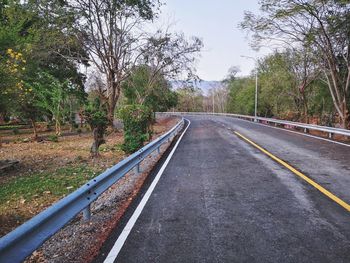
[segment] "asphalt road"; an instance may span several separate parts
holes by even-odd
[[[154,191],[122,248],[115,262],[316,262],[350,262],[350,212],[345,209],[285,168],[235,135],[232,131],[237,131],[285,161],[346,202],[350,204],[350,147],[340,145],[228,117],[189,117],[192,123],[179,145]]]

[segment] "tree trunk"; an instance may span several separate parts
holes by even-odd
[[[303,112],[304,122],[308,124],[309,122],[308,109],[308,105],[305,94],[303,91],[302,96]]]
[[[341,124],[342,128],[347,129],[349,128],[349,111],[347,105],[346,100],[344,99],[342,107],[343,118],[341,118]]]
[[[111,98],[112,99],[109,99],[108,107],[108,111],[107,115],[109,126],[112,128],[114,128],[113,121],[114,123],[114,113],[116,105],[116,101],[115,100]]]
[[[0,113],[0,124],[4,124],[4,114],[2,113]],[[0,147],[2,147],[1,135],[0,138]]]
[[[104,135],[104,129],[100,127],[95,127],[93,130],[93,138],[94,140],[92,145],[90,151],[92,157],[95,158],[99,156],[99,148],[104,142],[105,144]]]
[[[4,113],[0,113],[0,124],[5,124],[5,114]]]
[[[107,100],[108,104],[107,111],[107,115],[108,121],[110,128],[114,129],[113,123],[114,119],[114,114],[115,110],[120,94],[120,88],[121,90],[120,84],[116,81],[116,77],[114,72],[110,72],[107,77],[108,93],[108,98]]]
[[[57,136],[60,136],[61,134],[61,127],[60,123],[58,119],[55,119],[55,131]]]
[[[37,140],[38,139],[38,135],[37,130],[36,123],[34,119],[30,119],[33,129],[34,140]]]

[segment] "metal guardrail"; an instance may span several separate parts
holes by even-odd
[[[184,118],[180,122],[169,131],[155,140],[151,142],[136,152],[104,172],[81,187],[34,217],[0,239],[0,263],[10,263],[21,262],[35,250],[41,246],[45,241],[62,228],[79,213],[83,210],[84,219],[90,219],[90,206],[98,197],[132,169],[136,167],[138,172],[140,172],[140,163],[153,152],[157,150],[159,154],[161,145],[175,137],[182,128],[184,124]]]
[[[310,130],[318,131],[322,132],[327,133],[329,138],[332,139],[334,134],[339,135],[346,136],[350,137],[350,130],[338,128],[308,124],[289,121],[275,119],[271,118],[257,117],[245,115],[236,114],[222,113],[216,113],[194,112],[166,112],[160,113],[160,112],[156,114],[162,114],[185,115],[207,115],[222,116],[239,118],[257,122],[266,123],[270,124],[271,123],[276,125],[274,126],[283,125],[289,125],[290,127],[302,129],[306,134]]]

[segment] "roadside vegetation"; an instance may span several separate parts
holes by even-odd
[[[176,120],[170,118],[156,123],[154,111],[165,111],[177,104],[177,94],[171,88],[169,80],[184,76],[195,77],[194,63],[203,45],[198,37],[187,37],[180,33],[170,31],[169,27],[153,30],[145,30],[156,20],[160,5],[159,1],[130,1],[90,0],[76,1],[30,1],[2,0],[0,4],[0,211],[1,235],[28,219],[119,161],[174,125]]]
[[[325,1],[273,0],[262,0],[260,4],[260,14],[246,12],[244,19],[239,27],[250,35],[252,49],[256,49],[269,47],[271,51],[269,55],[256,59],[256,67],[251,76],[237,77],[239,67],[232,67],[223,83],[221,88],[212,89],[208,94],[203,94],[200,90],[190,87],[185,87],[179,90],[179,102],[176,110],[189,111],[228,112],[232,113],[254,115],[255,79],[256,71],[258,76],[258,116],[271,117],[330,126],[335,126],[349,129],[350,89],[350,6],[349,1],[339,1],[329,0]]]
[[[63,197],[77,189],[86,182],[120,161],[128,155],[122,150],[124,138],[122,131],[109,134],[105,139],[106,143],[101,146],[99,158],[91,158],[90,151],[92,137],[90,132],[84,132],[81,134],[73,134],[65,135],[65,132],[69,132],[68,127],[63,127],[62,135],[59,137],[58,142],[46,140],[39,143],[34,141],[19,142],[11,141],[16,138],[16,135],[7,136],[8,143],[4,143],[0,151],[0,160],[4,160],[11,159],[19,162],[15,167],[1,171],[0,180],[0,220],[1,228],[0,235],[4,235],[10,230],[27,220]],[[153,139],[164,133],[176,124],[178,120],[174,118],[165,118],[153,124]],[[51,134],[55,135],[52,130]]]

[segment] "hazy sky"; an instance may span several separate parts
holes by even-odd
[[[205,80],[222,80],[226,75],[230,66],[239,66],[241,71],[239,75],[248,75],[254,67],[255,62],[239,56],[243,55],[256,57],[269,52],[265,50],[256,53],[251,49],[246,38],[246,33],[238,29],[238,25],[243,19],[245,9],[246,10],[257,12],[259,8],[258,4],[258,0],[219,0],[215,1],[211,0],[163,0],[167,4],[162,7],[162,11],[161,20],[169,20],[176,23],[172,29],[178,31],[182,31],[188,36],[198,36],[204,41],[204,49],[197,68],[197,73],[199,77]]]

